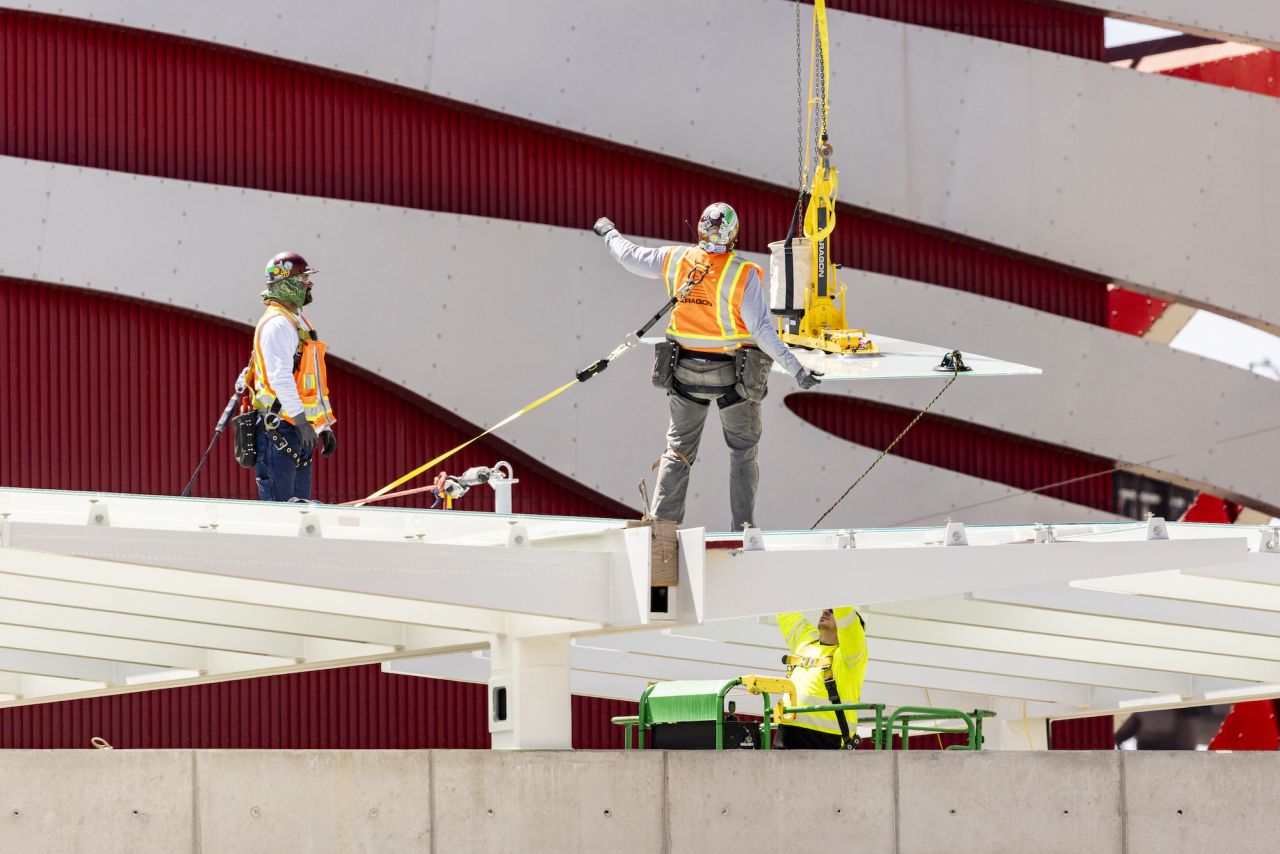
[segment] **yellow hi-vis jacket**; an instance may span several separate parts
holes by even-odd
[[[261,340],[261,331],[266,322],[276,316],[285,317],[298,330],[298,346],[294,353],[294,379],[307,421],[318,429],[336,421],[329,399],[325,361],[327,346],[319,340],[314,326],[299,314],[294,314],[277,305],[268,305],[255,330],[251,365],[248,382],[253,391],[253,404],[256,409],[271,410],[278,397],[268,378]],[[294,423],[294,418],[281,411],[279,417],[290,424]]]
[[[855,609],[850,606],[833,609],[838,634],[838,646],[820,644],[818,630],[799,612],[779,614],[777,618],[782,635],[793,655],[812,661],[811,665],[800,664],[792,668],[789,677],[795,685],[799,705],[825,705],[831,702],[825,684],[827,669],[822,663],[829,660],[829,670],[834,675],[840,703],[858,703],[867,665],[867,648],[864,628]],[[839,723],[834,712],[799,714],[792,724],[837,736],[841,735]],[[851,733],[856,730],[856,713],[846,712],[846,718]]]

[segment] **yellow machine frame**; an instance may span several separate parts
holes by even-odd
[[[830,236],[836,225],[835,201],[838,184],[838,172],[831,164],[832,149],[827,136],[828,92],[827,82],[828,56],[828,31],[824,0],[814,0],[813,46],[809,88],[806,151],[813,142],[813,155],[804,168],[803,181],[808,200],[803,220],[803,236],[808,239],[812,258],[812,276],[805,289],[804,313],[800,318],[779,317],[779,335],[787,345],[845,355],[871,355],[879,352],[864,330],[848,328],[846,316],[847,288],[839,283],[829,253]],[[813,118],[815,106],[820,107],[818,138],[813,140]],[[815,98],[815,83],[819,84],[820,94]]]

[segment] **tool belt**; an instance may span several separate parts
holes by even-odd
[[[251,469],[255,467],[257,456],[256,448],[259,425],[259,419],[257,410],[250,409],[233,417],[231,424],[234,456],[238,464],[245,468]]]
[[[296,469],[301,470],[311,466],[312,458],[303,459],[301,455],[278,430],[280,419],[281,405],[277,399],[268,410],[254,409],[236,416],[232,419],[234,453],[238,463],[245,468],[254,468],[257,461],[256,445],[259,431],[264,429],[273,447],[293,460]]]
[[[654,386],[675,393],[695,403],[706,404],[713,398],[722,409],[745,400],[759,403],[767,394],[767,379],[773,360],[755,347],[743,347],[731,353],[692,351],[684,349],[673,341],[663,341],[656,345],[652,382]],[[732,363],[733,384],[711,385],[684,381],[677,376],[677,370],[683,360],[705,363]]]

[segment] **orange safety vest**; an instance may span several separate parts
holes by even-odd
[[[752,337],[741,317],[741,305],[749,273],[753,269],[763,282],[763,274],[759,266],[743,259],[732,252],[710,253],[697,246],[672,247],[663,266],[663,276],[669,296],[673,296],[691,276],[695,282],[693,288],[673,309],[666,336],[686,349],[707,352],[730,352],[752,343]]]
[[[259,321],[255,330],[249,380],[255,409],[271,410],[278,399],[266,373],[259,333],[266,321],[276,316],[286,317],[297,328],[299,343],[294,355],[294,378],[307,420],[316,428],[324,426],[336,421],[329,399],[325,361],[326,345],[319,341],[315,328],[300,314],[294,314],[277,305],[269,305]],[[279,417],[292,424],[295,420],[282,411],[278,411]]]

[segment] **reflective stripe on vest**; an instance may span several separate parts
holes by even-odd
[[[294,378],[307,421],[317,427],[327,425],[336,421],[328,396],[325,356],[327,346],[316,339],[315,328],[302,315],[295,315],[280,307],[272,305],[267,307],[255,330],[253,346],[253,401],[255,409],[270,410],[277,401],[278,396],[267,375],[264,358],[261,347],[260,334],[263,325],[274,316],[284,316],[297,328],[299,343],[293,354],[297,365]],[[282,412],[280,418],[294,424],[293,418]]]
[[[668,295],[674,295],[694,270],[695,265],[702,264],[709,268],[705,276],[673,310],[666,336],[687,349],[716,352],[729,352],[753,341],[741,317],[741,303],[750,271],[759,268],[733,253],[714,255],[695,247],[687,247],[683,251],[674,246],[668,254],[663,273]]]

